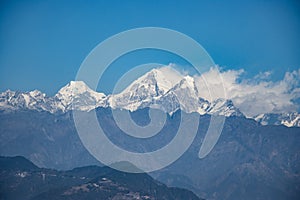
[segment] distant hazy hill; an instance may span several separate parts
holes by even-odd
[[[117,200],[148,199],[152,200],[157,199],[167,200],[171,199],[178,200],[184,199],[189,200],[198,200],[198,197],[188,190],[168,187],[156,181],[147,174],[132,174],[120,172],[107,167],[100,167],[94,166],[78,168],[68,171],[59,171],[39,168],[23,157],[0,157],[0,199],[11,200],[41,200],[53,200],[57,199],[66,200],[92,200],[100,199],[107,200],[112,199]]]
[[[160,181],[170,186],[182,187],[193,191],[201,197],[208,199],[249,200],[257,199],[272,200],[299,199],[300,189],[300,128],[280,126],[262,126],[258,122],[242,117],[228,117],[219,141],[209,155],[203,159],[198,159],[198,153],[210,121],[210,115],[201,115],[197,137],[186,153],[169,167],[150,174]],[[81,143],[74,127],[71,113],[53,114],[42,112],[28,110],[12,113],[0,113],[0,151],[3,156],[23,155],[39,166],[50,168],[69,169],[78,166],[100,164],[87,151]],[[97,115],[100,122],[108,137],[117,145],[128,150],[142,152],[152,151],[165,145],[172,140],[180,122],[180,111],[176,112],[167,118],[165,126],[160,133],[153,137],[146,139],[131,138],[117,127],[114,121],[109,108],[97,108]],[[145,124],[149,123],[148,108],[135,111],[131,115],[138,124]],[[190,127],[185,127],[187,132]]]

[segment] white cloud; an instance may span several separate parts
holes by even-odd
[[[254,77],[254,81],[257,80],[257,81],[268,80],[270,79],[272,72],[271,71],[267,71],[265,72],[261,72]]]
[[[212,68],[211,70],[197,77],[195,77],[200,96],[208,100],[213,100],[219,98],[224,98],[231,99],[236,106],[247,116],[251,117],[263,113],[270,113],[289,112],[296,111],[299,107],[292,101],[300,97],[300,70],[286,73],[283,80],[273,82],[269,80],[271,72],[260,73],[252,79],[238,81],[245,70],[232,70],[224,71],[219,73],[218,68]],[[207,90],[209,86],[210,90]]]

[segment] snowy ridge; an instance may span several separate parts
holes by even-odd
[[[72,81],[64,87],[60,89],[58,93],[53,97],[48,97],[43,93],[36,90],[24,93],[12,91],[8,90],[0,94],[0,109],[2,110],[9,111],[21,109],[25,109],[41,111],[47,111],[51,113],[62,112],[66,112],[70,110],[77,110],[88,111],[100,106],[105,106],[105,101],[106,97],[103,93],[99,93],[92,90],[82,81]]]
[[[72,110],[89,111],[98,107],[110,107],[114,109],[123,109],[133,111],[147,107],[152,107],[161,109],[170,114],[172,114],[179,109],[187,113],[197,112],[201,115],[207,114],[214,115],[220,115],[228,117],[233,116],[244,116],[231,100],[221,98],[209,101],[200,97],[198,89],[195,83],[194,77],[190,76],[185,76],[174,70],[165,70],[165,68],[161,68],[152,70],[140,77],[132,83],[124,90],[120,93],[106,96],[104,93],[97,92],[91,89],[82,81],[72,81],[60,89],[56,95],[52,97],[48,97],[43,93],[37,90],[23,93],[8,90],[0,94],[0,109],[6,112],[24,109],[42,111],[46,111],[52,113],[62,112],[63,113]],[[262,114],[253,118],[263,125],[271,124],[278,125],[282,124],[289,127],[294,126],[300,126],[300,114],[296,113],[288,114]]]
[[[296,112],[291,112],[293,113],[273,113],[261,114],[255,117],[254,119],[259,122],[263,125],[284,125],[288,127],[300,127],[300,114]]]
[[[28,108],[28,109],[41,111],[44,110],[48,110],[48,101],[45,97],[47,96],[45,94],[37,90],[32,91],[23,93],[8,90],[0,94],[0,105],[1,109],[5,109],[16,110],[24,108]]]

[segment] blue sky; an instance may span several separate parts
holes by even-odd
[[[8,89],[26,91],[37,89],[51,95],[68,82],[75,79],[76,72],[87,55],[98,43],[119,32],[138,27],[157,26],[177,30],[193,38],[204,47],[218,65],[225,69],[242,69],[246,71],[245,76],[252,77],[260,72],[272,71],[272,77],[274,81],[282,79],[286,71],[292,71],[300,68],[300,6],[296,1],[191,1],[71,1],[0,1],[0,92]],[[107,76],[100,83],[100,90],[106,93],[111,91],[114,81],[133,66],[149,62],[167,64],[171,62],[179,63],[183,61],[173,55],[164,52],[154,51],[144,51],[120,59],[115,62]]]

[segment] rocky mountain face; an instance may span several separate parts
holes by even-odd
[[[188,190],[171,187],[169,187],[155,180],[145,173],[137,174],[131,174],[117,171],[107,167],[102,167],[93,166],[78,168],[67,171],[61,171],[39,168],[23,157],[0,157],[0,189],[1,199],[10,200],[15,200],[19,199],[28,200],[37,200],[41,199],[48,200],[58,199],[67,200],[78,200],[87,199],[92,200],[96,199],[119,200],[153,200],[158,199],[167,200],[171,199],[178,200],[184,199],[191,200],[200,200],[197,196]]]
[[[223,115],[227,117],[232,116],[244,116],[237,107],[235,107],[232,101],[228,99],[217,99],[210,102],[208,100],[201,98],[193,77],[174,73],[172,74],[164,72],[164,69],[154,69],[139,78],[127,87],[125,90],[118,94],[106,95],[92,90],[83,81],[72,81],[58,91],[56,95],[52,97],[48,97],[43,93],[36,90],[29,92],[16,92],[8,90],[4,92],[0,93],[0,110],[7,112],[26,109],[40,111],[46,111],[52,113],[64,113],[73,110],[89,111],[98,107],[109,107],[115,109],[125,109],[131,111],[135,111],[139,109],[150,107],[158,108],[172,115],[176,110],[181,110],[187,113],[197,112],[202,115],[206,114],[215,115]],[[300,126],[300,114],[296,113],[286,113],[282,114],[262,114],[253,118],[264,125],[284,125],[289,127],[294,126]]]

